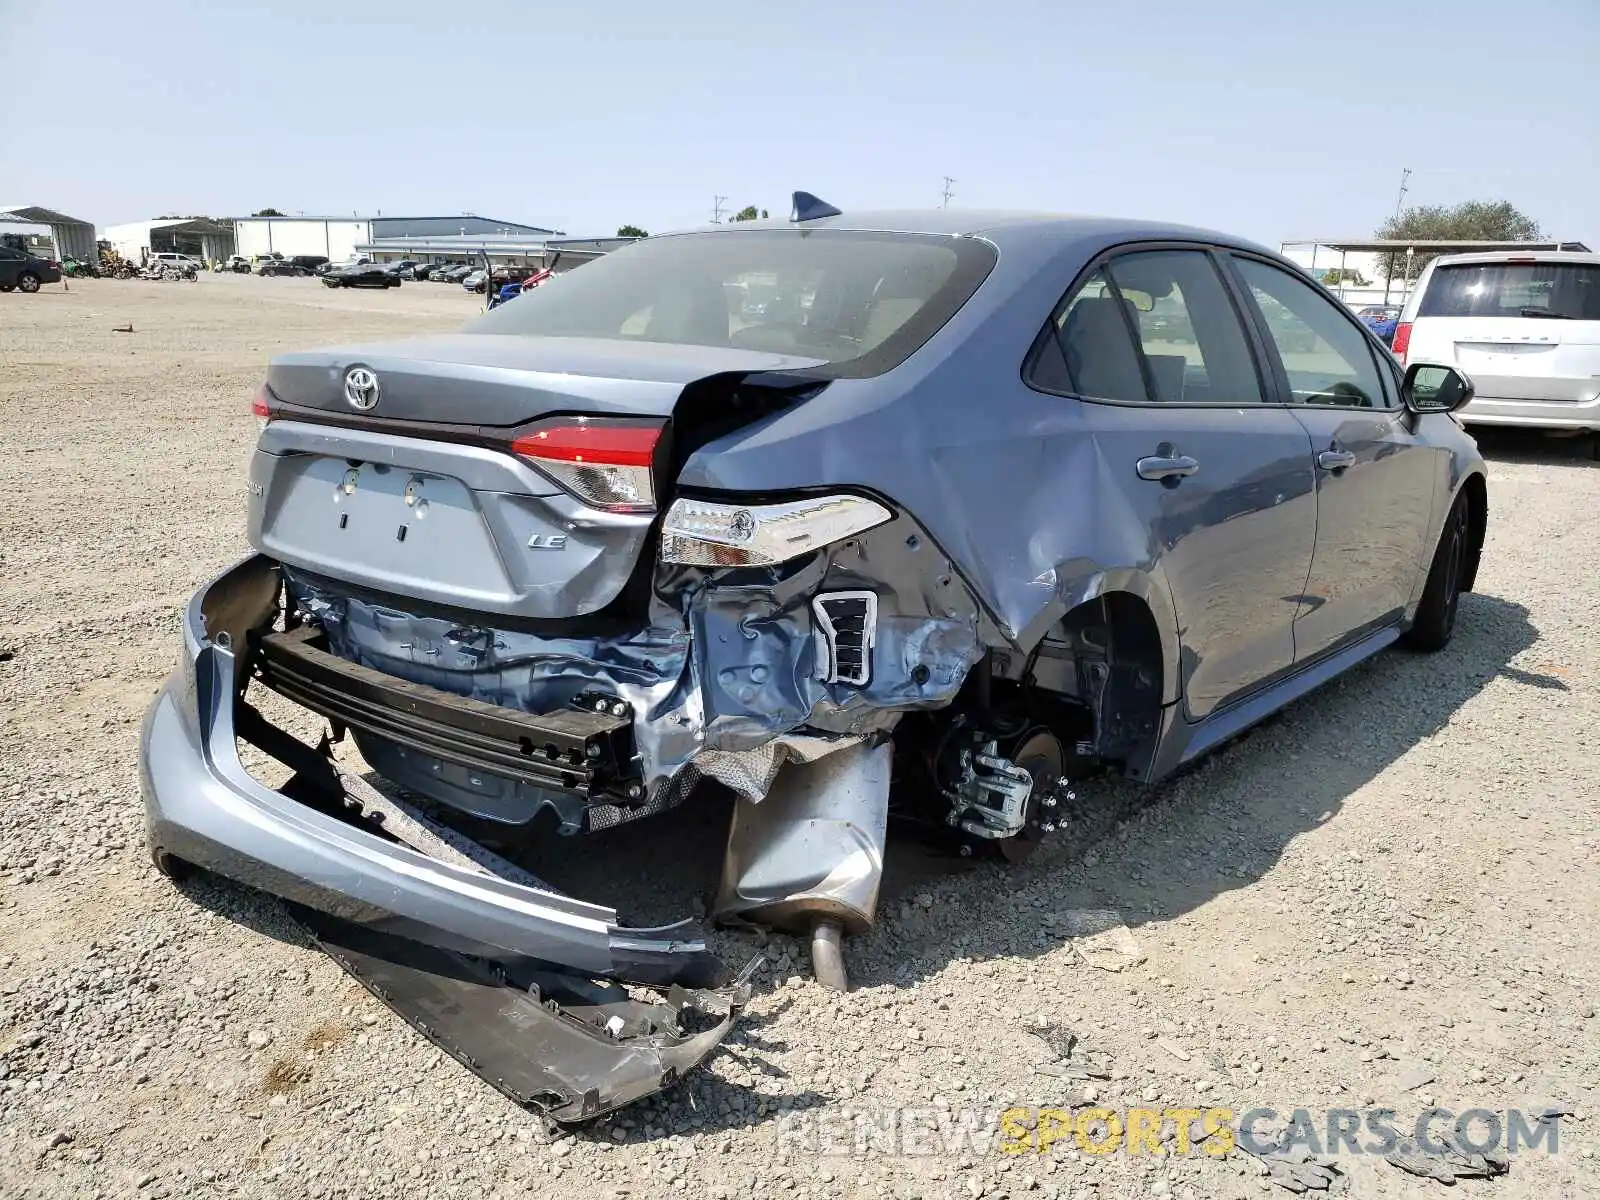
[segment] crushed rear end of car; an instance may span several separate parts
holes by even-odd
[[[702,783],[732,792],[732,821],[705,831],[726,847],[708,913],[717,925],[756,925],[806,936],[820,981],[846,987],[839,939],[874,924],[894,777],[904,775],[936,825],[971,843],[1033,845],[1065,774],[1061,745],[1027,714],[998,718],[972,668],[1009,639],[927,529],[859,468],[842,478],[822,461],[814,485],[764,493],[719,491],[703,464],[737,458],[756,471],[801,452],[836,457],[852,414],[875,411],[880,377],[954,315],[995,261],[988,246],[946,239],[837,234],[820,251],[788,233],[773,253],[822,256],[821,283],[769,295],[752,316],[745,288],[653,277],[656,300],[613,335],[562,326],[573,312],[628,293],[594,264],[484,318],[467,334],[275,357],[253,410],[263,423],[248,482],[252,556],[209,584],[187,607],[180,665],[150,712],[141,756],[152,850],[162,866],[201,865],[292,901],[332,955],[412,1022],[505,1091],[566,1121],[590,1117],[671,1082],[716,1046],[750,996],[750,974],[719,962],[695,920],[632,929],[611,906],[569,896],[530,872],[530,846],[603,857],[606,831],[689,805]],[[291,779],[274,788],[244,768],[239,742],[275,760]],[[766,253],[756,235],[715,239],[718,254]],[[906,720],[930,722],[892,758],[891,741]],[[284,728],[323,725],[311,742]],[[555,322],[520,337],[524,320]],[[662,237],[655,258],[681,253]]]

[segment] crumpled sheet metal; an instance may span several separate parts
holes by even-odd
[[[634,816],[678,803],[700,775],[718,779],[747,800],[760,801],[784,761],[807,761],[893,727],[904,711],[948,705],[993,634],[969,589],[910,520],[901,518],[800,563],[712,575],[699,568],[661,566],[646,627],[625,636],[558,638],[420,616],[348,596],[287,566],[284,571],[293,604],[327,630],[331,651],[350,661],[453,693],[530,712],[551,712],[592,687],[612,692],[633,708],[635,744],[651,799]],[[864,687],[821,682],[810,604],[816,593],[871,588],[880,598],[871,681]]]

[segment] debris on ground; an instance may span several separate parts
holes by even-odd
[[[1191,1061],[1192,1056],[1188,1052],[1166,1039],[1158,1038],[1155,1044],[1180,1061],[1186,1062]]]
[[[1257,1139],[1253,1148],[1242,1140],[1236,1142],[1237,1148],[1260,1163],[1265,1170],[1265,1179],[1293,1193],[1322,1192],[1332,1195],[1342,1193],[1348,1185],[1348,1178],[1334,1161],[1316,1156],[1304,1148],[1283,1146],[1278,1144],[1263,1148]]]
[[[1085,1055],[1077,1062],[1070,1062],[1079,1043],[1077,1035],[1065,1025],[1045,1022],[1028,1031],[1052,1054],[1052,1059],[1035,1065],[1033,1073],[1052,1078],[1085,1081],[1109,1081],[1112,1077],[1109,1065],[1101,1063],[1096,1055]]]
[[[1435,1081],[1436,1073],[1433,1068],[1426,1065],[1417,1065],[1400,1072],[1397,1082],[1399,1090],[1403,1092],[1410,1092]]]
[[[1073,951],[1085,964],[1110,972],[1119,972],[1145,961],[1145,956],[1118,912],[1111,909],[1067,909],[1054,914],[1050,921],[1057,931],[1070,938]]]
[[[1507,1174],[1511,1163],[1504,1152],[1496,1147],[1482,1153],[1466,1145],[1454,1137],[1447,1136],[1443,1141],[1427,1148],[1415,1139],[1401,1141],[1385,1158],[1387,1162],[1412,1175],[1432,1179],[1451,1187],[1460,1179],[1491,1178]]]

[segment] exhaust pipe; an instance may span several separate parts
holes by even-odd
[[[883,866],[892,752],[888,742],[874,746],[858,743],[806,763],[788,763],[780,770],[768,794],[759,802],[737,801],[732,820],[722,880],[712,917],[718,920],[753,923],[810,936],[814,972],[819,983],[842,992],[849,987],[841,947],[843,935],[863,933],[873,926]]]

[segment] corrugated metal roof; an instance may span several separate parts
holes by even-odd
[[[17,206],[0,206],[0,220],[43,225],[79,225],[94,228],[93,223],[69,216],[52,209],[36,206],[21,205]]]
[[[1403,252],[1407,249],[1453,251],[1458,250],[1462,252],[1504,250],[1555,251],[1566,250],[1589,253],[1589,248],[1581,242],[1542,240],[1519,241],[1515,240],[1477,240],[1455,239],[1432,240],[1378,239],[1346,239],[1295,239],[1281,243],[1282,248],[1320,246],[1335,250],[1354,252]]]

